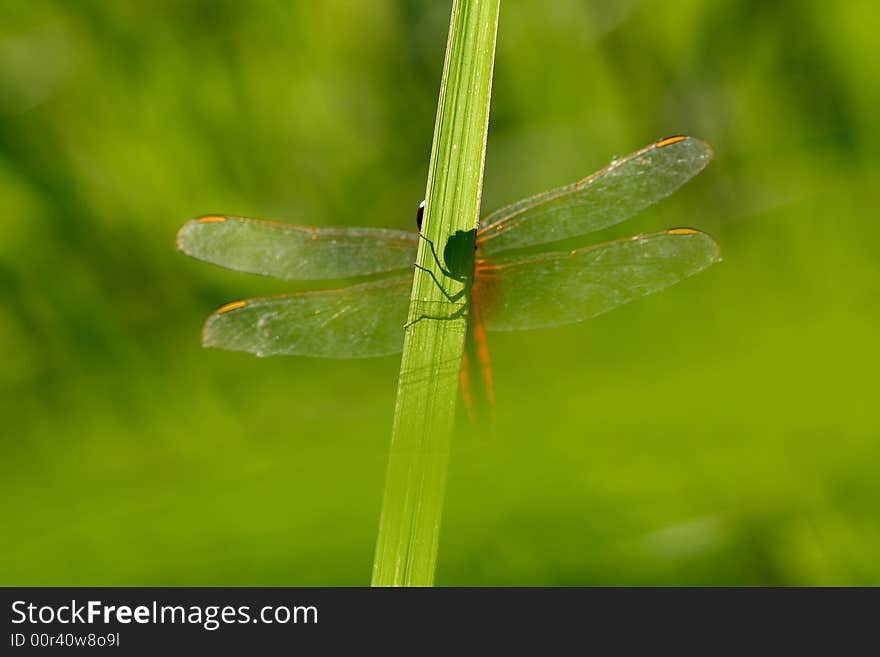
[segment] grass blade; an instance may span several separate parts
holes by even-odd
[[[448,277],[426,241],[420,242],[415,275],[401,364],[390,454],[372,580],[373,586],[429,586],[433,584],[448,459],[458,388],[458,379],[467,324],[465,282]],[[423,233],[436,247],[441,260],[449,238],[459,233],[459,251],[473,257],[474,236],[479,213],[498,16],[501,0],[456,0],[453,4],[428,176]]]

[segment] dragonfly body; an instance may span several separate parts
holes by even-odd
[[[471,342],[465,357],[476,359],[491,404],[491,372],[488,361],[486,330],[520,330],[578,322],[670,285],[718,261],[718,247],[709,235],[693,229],[672,229],[579,248],[553,250],[553,243],[578,238],[619,223],[677,189],[706,166],[712,154],[707,144],[689,137],[670,137],[642,149],[577,182],[511,204],[485,217],[475,235],[457,232],[441,246],[429,243],[444,275],[466,284]],[[420,233],[374,228],[317,228],[213,215],[189,221],[178,233],[178,248],[188,255],[231,269],[293,280],[316,280],[368,276],[385,272],[388,276],[356,285],[240,301],[223,306],[208,318],[203,333],[205,346],[253,352],[259,356],[285,354],[335,358],[359,358],[389,355],[401,350]],[[467,402],[470,386],[465,379],[462,389]]]

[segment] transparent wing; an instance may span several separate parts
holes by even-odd
[[[619,223],[670,194],[703,169],[713,156],[709,145],[692,137],[669,137],[613,162],[603,169],[580,181],[520,201],[496,211],[483,220],[477,238],[479,255],[486,256],[514,249],[581,236]]]
[[[377,228],[317,228],[235,217],[206,216],[188,222],[177,233],[177,248],[189,256],[230,269],[288,280],[310,280],[333,279],[365,275],[410,268],[415,261],[418,239],[417,233]]]
[[[260,356],[285,354],[329,358],[366,358],[393,354],[401,351],[413,277],[407,275],[338,289],[311,291],[271,297],[258,298],[226,304],[209,317],[203,329],[202,339],[204,346],[253,353]]]
[[[646,234],[571,251],[543,253],[524,257],[506,256],[478,262],[472,294],[473,301],[480,305],[486,326],[489,330],[519,330],[553,326],[579,322],[669,286],[704,269],[720,259],[717,244],[709,235],[690,229],[673,229],[659,233]]]

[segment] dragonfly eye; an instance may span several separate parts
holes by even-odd
[[[425,200],[423,200],[418,207],[416,221],[418,229],[421,230],[423,220],[425,204]]]

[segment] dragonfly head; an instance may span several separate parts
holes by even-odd
[[[424,211],[426,202],[424,199],[419,205],[417,212],[416,221],[418,230],[421,230],[423,221]]]

